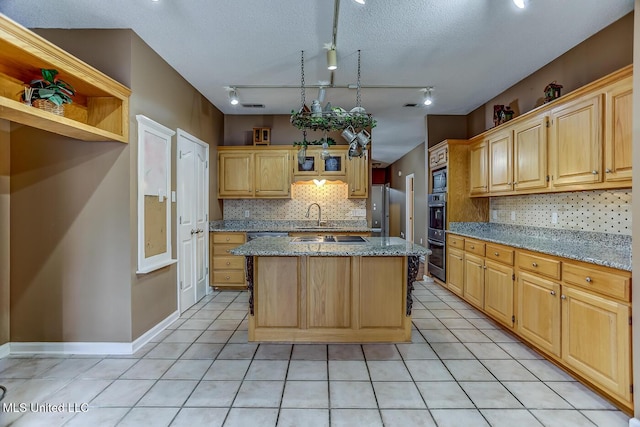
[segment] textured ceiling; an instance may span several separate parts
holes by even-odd
[[[362,85],[434,87],[434,104],[426,108],[403,108],[404,103],[421,103],[422,93],[417,89],[362,89],[362,104],[379,122],[373,133],[375,160],[390,164],[425,140],[424,118],[425,114],[466,114],[632,10],[634,0],[529,0],[526,10],[517,9],[511,0],[368,0],[364,6],[349,0],[341,0],[337,36],[338,68],[334,76],[335,85],[344,86],[356,83],[357,51],[362,50]],[[0,12],[30,28],[131,28],[196,88],[225,114],[288,114],[300,105],[300,89],[238,89],[241,103],[263,103],[266,108],[258,110],[230,106],[225,85],[300,85],[300,51],[305,50],[305,71],[307,85],[329,80],[324,45],[331,42],[334,5],[332,0],[159,0],[104,0],[1,0]],[[350,110],[355,104],[355,90],[334,88],[328,90],[326,100]],[[308,89],[307,104],[316,96],[316,90]]]

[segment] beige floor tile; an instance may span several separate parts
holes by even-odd
[[[576,381],[574,378],[547,360],[526,359],[522,360],[518,361],[539,379],[543,381]]]
[[[512,359],[512,356],[510,355],[495,343],[478,343],[472,342],[470,343],[465,343],[466,347],[479,359]]]
[[[515,409],[524,407],[502,384],[496,381],[491,382],[477,381],[475,382],[460,382],[459,384],[478,408],[482,409],[487,408],[500,408],[504,409],[511,408]]]
[[[190,343],[160,343],[150,351],[143,357],[147,358],[174,359],[179,358],[185,350],[189,347]]]
[[[248,342],[248,332],[246,329],[244,330],[237,329],[232,335],[229,340],[229,343],[239,343],[243,344]]]
[[[224,427],[275,427],[278,415],[278,408],[237,408],[235,407],[230,410],[224,425]]]
[[[487,369],[500,381],[539,381],[536,377],[516,360],[483,360],[482,362]]]
[[[86,412],[82,412],[75,415],[66,425],[69,427],[85,427],[89,426],[94,427],[110,427],[114,426],[126,415],[130,408],[91,408]]]
[[[137,406],[166,407],[178,407],[182,406],[195,388],[198,382],[190,380],[160,380],[153,385],[136,405]]]
[[[223,344],[201,343],[194,343],[181,355],[181,359],[205,359],[210,361],[216,358],[216,357],[224,346]]]
[[[395,345],[391,344],[366,344],[362,346],[366,361],[375,360],[401,360],[401,356],[397,349]]]
[[[39,378],[48,379],[46,378],[70,379],[75,378],[92,367],[99,363],[103,359],[95,358],[85,358],[81,359],[66,359],[39,375]]]
[[[218,355],[217,359],[229,359],[233,360],[242,359],[252,359],[255,353],[258,346],[257,344],[227,344]]]
[[[449,329],[477,329],[471,321],[484,320],[482,319],[472,319],[468,320],[461,318],[441,318],[440,321]]]
[[[456,329],[451,331],[456,337],[460,342],[469,343],[488,343],[492,342],[489,337],[479,330],[475,329]]]
[[[134,406],[138,401],[153,385],[156,382],[152,380],[115,380],[90,403],[90,407],[115,407]]]
[[[321,344],[295,344],[292,351],[291,360],[327,360],[327,345]]]
[[[345,380],[349,381],[369,381],[370,379],[369,373],[367,367],[366,362],[362,361],[353,361],[349,360],[345,361],[339,360],[329,360],[329,379],[332,381],[341,381]]]
[[[381,412],[383,422],[385,427],[437,427],[429,411],[425,409],[382,409]]]
[[[329,360],[364,360],[364,354],[361,345],[357,344],[328,344],[328,356]]]
[[[435,329],[446,329],[440,320],[433,318],[434,319],[429,318],[425,319],[412,319],[413,325],[421,331]]]
[[[371,382],[359,381],[330,381],[329,384],[331,408],[377,408],[377,404],[375,398]]]
[[[454,378],[458,381],[496,381],[496,379],[478,360],[445,360],[443,362]]]
[[[462,426],[485,427],[490,427],[479,411],[475,409],[439,409],[435,410],[431,410],[431,414],[439,427],[458,427]]]
[[[244,319],[247,315],[248,313],[246,309],[242,310],[236,310],[228,309],[219,315],[218,319],[225,320],[240,320]]]
[[[474,404],[469,400],[464,392],[457,382],[417,382],[416,384],[429,409],[442,408],[474,408]]]
[[[451,343],[458,343],[459,339],[450,331],[445,329],[424,329],[426,330],[421,330],[421,332],[427,342],[431,344],[436,343],[448,342]]]
[[[171,422],[180,408],[133,408],[122,420],[118,425],[118,427],[138,427],[143,425],[157,427],[169,426]]]
[[[358,426],[377,427],[381,427],[383,426],[379,411],[372,409],[331,409],[331,427],[353,427]]]
[[[574,408],[579,409],[604,410],[612,410],[616,408],[613,405],[603,398],[594,393],[585,386],[577,382],[546,382],[546,384],[563,398],[571,404]]]
[[[329,408],[328,382],[324,381],[287,381],[285,385],[281,406],[283,408]]]
[[[196,341],[196,343],[221,343],[223,344],[227,342],[232,335],[234,331],[214,331],[206,330],[200,335]]]
[[[519,360],[530,359],[543,359],[543,356],[526,345],[522,343],[516,342],[510,343],[499,343],[498,345],[508,353],[514,358]]]
[[[120,376],[120,379],[158,379],[176,362],[171,359],[141,359],[134,364],[133,366]]]
[[[221,427],[223,424],[229,410],[228,408],[182,408],[173,421],[170,427],[198,427],[202,426],[211,427]]]
[[[49,403],[53,405],[64,404],[70,403],[78,405],[87,404],[111,384],[112,380],[86,379],[77,379],[72,381],[46,398],[41,401],[44,403]]]
[[[302,426],[307,427],[329,427],[329,409],[300,409],[282,408],[279,413],[277,427],[298,427]]]
[[[577,410],[531,410],[532,414],[546,427],[581,427],[590,426],[592,423],[582,414]],[[601,426],[604,427],[611,427],[609,426]]]
[[[549,409],[568,409],[572,407],[569,404],[550,388],[542,382],[503,382],[503,384],[526,408]]]
[[[397,344],[396,346],[401,355],[404,360],[418,360],[433,359],[437,359],[437,355],[435,353],[429,345],[425,343],[413,343],[409,344]]]
[[[475,359],[474,355],[461,343],[433,343],[432,346],[434,350],[439,357],[444,360],[451,359]]]
[[[607,427],[629,427],[629,417],[621,411],[615,410],[583,410],[580,412],[598,426]]]
[[[212,360],[177,360],[162,377],[162,379],[200,380],[204,375],[212,364]]]
[[[402,382],[373,382],[374,390],[379,408],[390,409],[418,409],[427,408],[417,388],[413,382],[408,383]]]
[[[18,359],[18,362],[14,363],[9,367],[0,373],[0,378],[17,378],[30,379],[39,378],[52,368],[57,365],[63,362],[63,359],[59,358],[26,358],[24,359]]]
[[[116,379],[135,364],[138,361],[135,359],[103,359],[89,369],[81,373],[77,378],[92,379]]]
[[[240,320],[231,320],[228,319],[224,320],[215,320],[208,328],[208,330],[228,330],[235,331],[238,327],[241,322]]]
[[[280,404],[284,385],[284,381],[244,381],[241,385],[236,398],[233,403],[233,407],[250,407],[277,408]]]
[[[175,330],[161,342],[168,343],[193,343],[202,333],[202,331],[196,330],[180,329]]]
[[[215,360],[209,369],[205,374],[203,378],[205,380],[242,380],[245,376],[251,362],[248,358],[243,360]]]
[[[403,361],[395,361],[391,360],[387,361],[382,361],[370,360],[366,362],[368,367],[370,376],[372,381],[412,381],[411,377]]]
[[[317,361],[295,360],[290,362],[287,374],[287,380],[322,380],[326,381],[328,378],[328,365],[326,361]]]
[[[272,380],[281,381],[285,380],[289,363],[289,360],[253,360],[245,377],[246,380]]]
[[[260,344],[257,350],[255,355],[255,359],[282,360],[289,360],[291,355],[292,347],[294,347],[290,344]]]
[[[543,427],[528,410],[524,409],[481,409],[481,413],[489,422],[492,427],[514,427],[518,426],[529,427]]]
[[[453,378],[443,363],[439,360],[410,360],[405,362],[408,369],[414,381],[453,381]]]
[[[230,407],[236,395],[241,383],[240,381],[206,381],[202,380],[197,386],[184,405],[186,407]]]

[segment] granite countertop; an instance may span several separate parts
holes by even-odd
[[[451,222],[446,232],[463,236],[547,254],[586,262],[632,272],[632,253],[631,248],[632,240],[631,236],[605,233],[555,229],[491,223],[459,223]]]
[[[266,232],[270,231],[279,232],[315,232],[319,231],[336,232],[360,232],[365,233],[373,231],[367,224],[366,220],[356,220],[328,221],[324,226],[317,226],[317,221],[297,221],[275,220],[218,220],[209,222],[209,231],[214,232]]]
[[[230,250],[233,255],[256,256],[372,256],[412,256],[429,255],[431,251],[419,245],[410,243],[403,239],[395,237],[367,237],[367,243],[356,244],[310,243],[291,243],[291,237],[261,237]]]

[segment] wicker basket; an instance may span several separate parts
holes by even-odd
[[[32,102],[33,106],[40,109],[60,116],[64,116],[64,104],[58,106],[54,103],[48,100],[44,99],[37,99]]]

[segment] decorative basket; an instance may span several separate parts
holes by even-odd
[[[64,104],[60,105],[56,105],[56,104],[48,100],[44,99],[37,99],[32,101],[33,106],[40,109],[54,114],[60,116],[64,116]]]

